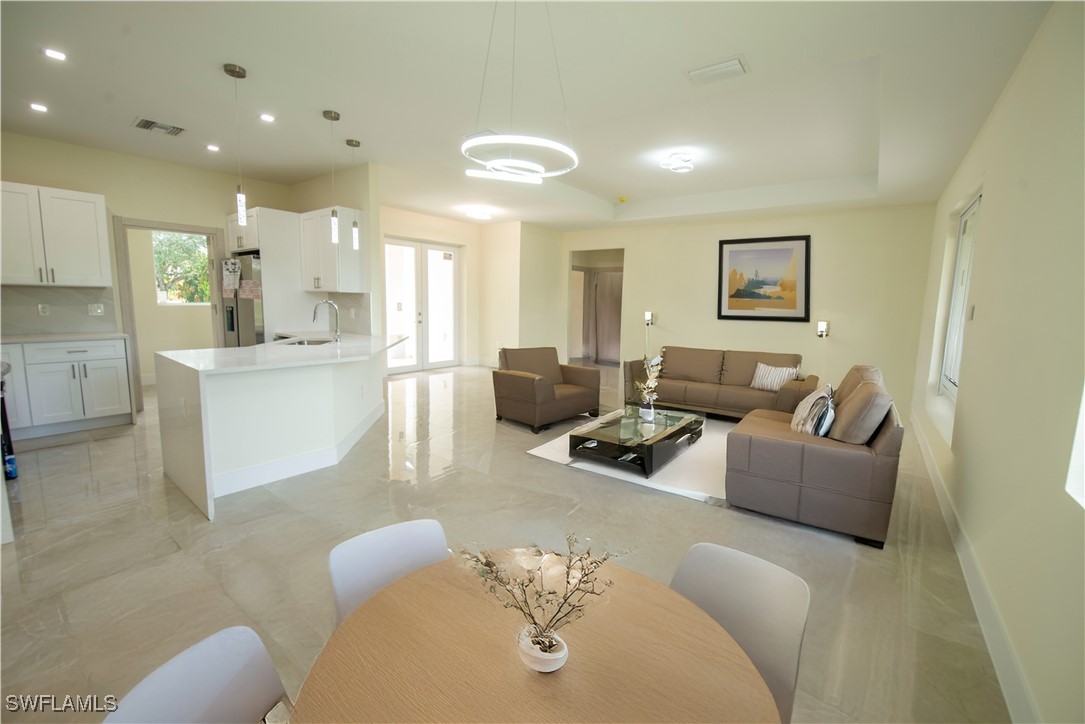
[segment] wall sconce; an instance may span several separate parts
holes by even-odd
[[[823,320],[817,322],[817,336],[820,338],[824,338],[829,336],[829,322]]]
[[[654,323],[654,316],[653,312],[649,311],[645,311],[644,316],[645,326],[652,326]]]

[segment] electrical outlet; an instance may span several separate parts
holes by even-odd
[[[95,304],[88,304],[88,315],[93,316],[104,316],[104,305],[100,303]]]
[[[48,304],[38,304],[37,307],[39,316],[50,316],[50,309]]]

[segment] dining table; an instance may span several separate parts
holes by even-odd
[[[452,557],[398,579],[371,597],[339,625],[314,663],[297,697],[291,721],[300,722],[780,722],[772,694],[750,659],[725,629],[692,602],[658,582],[611,561],[599,569],[597,576],[611,584],[585,608],[583,617],[559,631],[569,650],[568,662],[557,671],[542,674],[529,668],[518,658],[517,635],[527,624],[517,610],[504,608],[470,566]]]

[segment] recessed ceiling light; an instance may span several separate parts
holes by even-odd
[[[478,220],[490,220],[493,218],[490,208],[483,206],[464,206],[460,209],[470,218]]]
[[[35,111],[44,113],[48,111],[47,107],[41,104],[35,103],[31,103],[30,108]]]
[[[677,152],[672,154],[660,163],[660,167],[676,173],[687,173],[693,170],[694,166],[692,157],[689,153]]]
[[[46,56],[50,58],[62,61],[66,60],[66,54],[60,51],[52,49],[46,48],[43,51]]]
[[[207,150],[212,152],[216,152],[220,151],[220,147],[216,145],[212,144],[208,144],[206,147]]]
[[[260,120],[270,123],[276,121],[275,116],[267,113],[260,114]]]

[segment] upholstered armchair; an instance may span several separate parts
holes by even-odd
[[[538,433],[544,425],[584,413],[597,417],[599,409],[600,378],[598,369],[559,363],[556,349],[552,347],[515,349],[503,348],[499,351],[499,369],[493,371],[493,379],[497,421],[506,418],[529,425],[534,433]]]

